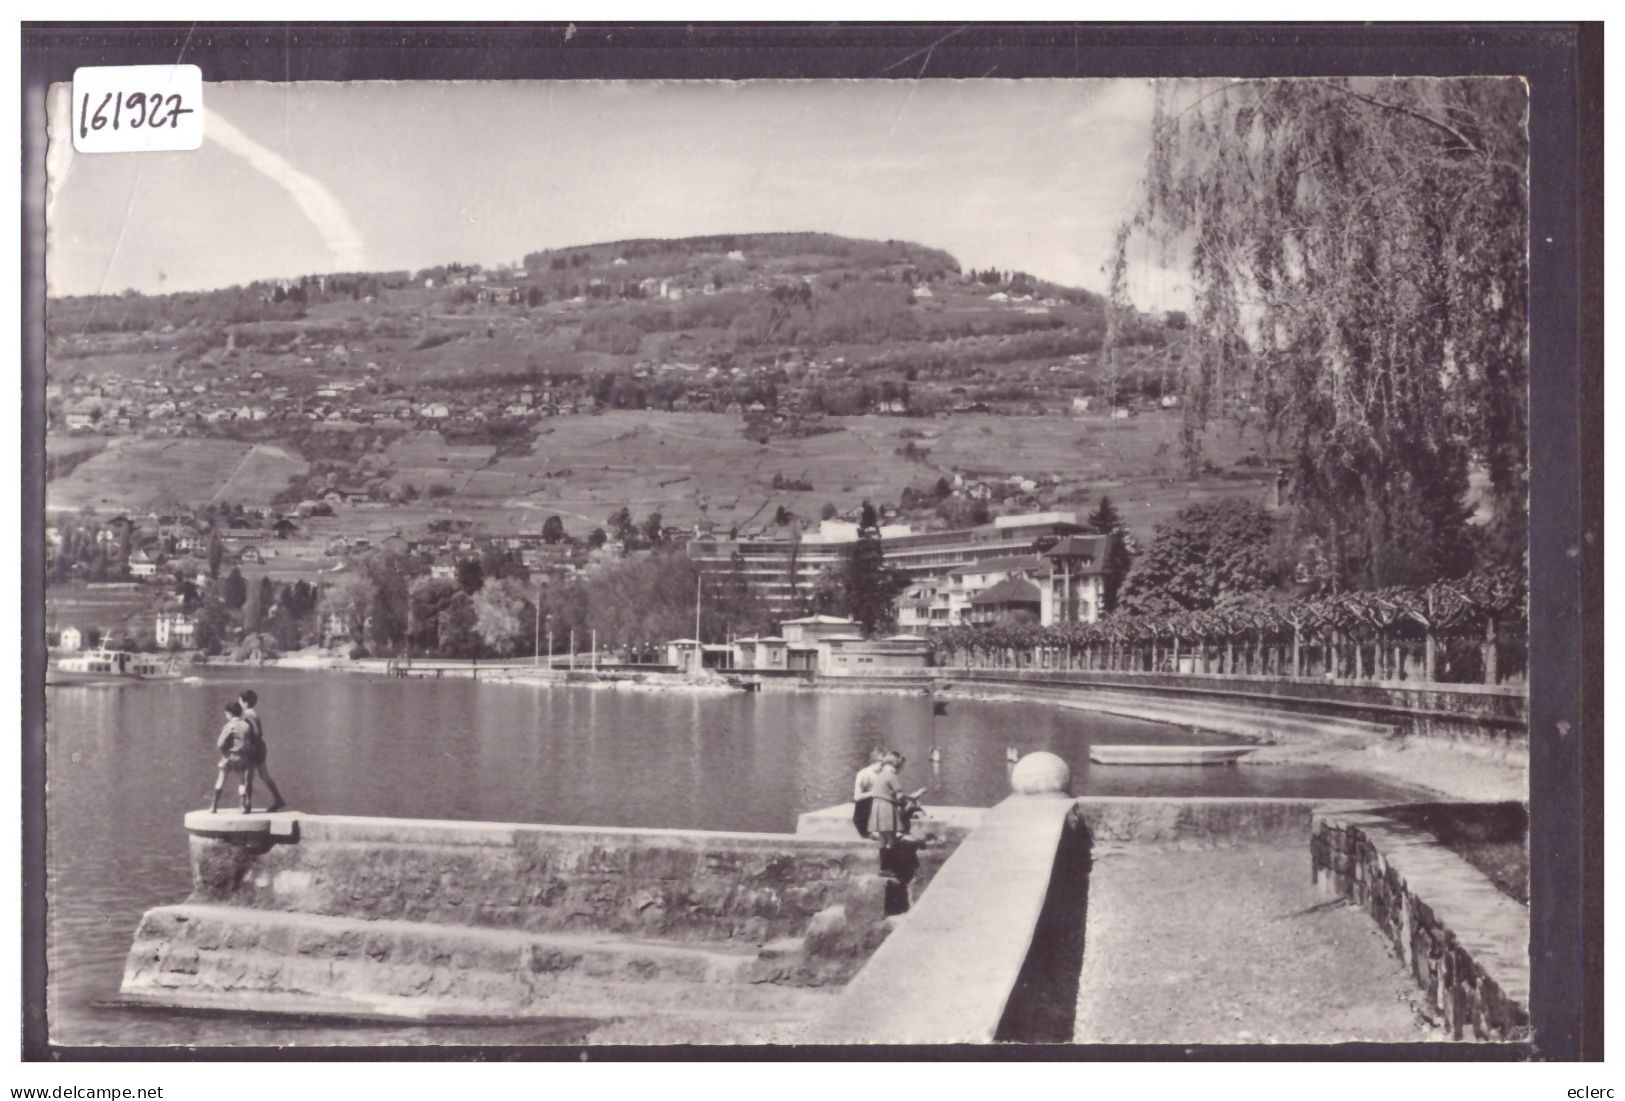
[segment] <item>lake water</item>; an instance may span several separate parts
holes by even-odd
[[[218,760],[213,748],[225,705],[248,682],[260,692],[272,773],[294,810],[327,814],[790,832],[800,812],[843,802],[870,746],[885,743],[906,753],[905,787],[929,786],[926,805],[991,805],[1009,793],[1005,747],[1056,752],[1071,764],[1077,794],[1299,795],[1330,798],[1397,795],[1376,781],[1315,768],[1089,768],[1090,742],[1217,744],[1232,738],[1033,703],[955,701],[938,717],[922,695],[793,692],[711,695],[414,680],[326,673],[259,670],[208,674],[203,683],[48,689],[48,956],[52,1040],[60,1044],[230,1044],[575,1043],[598,1022],[561,1022],[449,1030],[414,1026],[343,1027],[102,1007],[95,1003],[115,996],[134,929],[146,908],[183,901],[190,889],[184,812],[206,805]],[[926,760],[933,743],[943,750],[939,767]]]

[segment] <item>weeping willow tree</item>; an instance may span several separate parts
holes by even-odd
[[[1205,435],[1219,417],[1256,425],[1292,455],[1296,533],[1326,588],[1421,582],[1460,574],[1474,565],[1521,564],[1527,526],[1527,143],[1525,87],[1515,79],[1361,79],[1165,83],[1158,86],[1148,169],[1139,206],[1119,234],[1112,274],[1113,315],[1124,313],[1130,240],[1149,237],[1166,263],[1189,267],[1193,308],[1182,354],[1185,458],[1199,464]],[[1469,472],[1485,473],[1494,520],[1474,534],[1467,505]]]

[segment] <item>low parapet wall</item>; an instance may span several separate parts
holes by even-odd
[[[1250,708],[1266,714],[1271,712],[1311,716],[1394,727],[1404,733],[1519,751],[1527,748],[1528,695],[1521,687],[1420,682],[1377,682],[1320,678],[1282,678],[1251,675],[1189,674],[1105,671],[942,669],[932,671],[938,679],[975,684],[1000,684],[1066,692],[1082,700],[1092,694],[1134,694],[1157,699]]]
[[[910,836],[926,840],[927,845],[952,848],[964,840],[986,815],[988,808],[933,805],[911,823]],[[800,814],[797,822],[796,835],[801,838],[846,841],[857,838],[852,816],[853,804],[849,802]]]
[[[127,959],[123,993],[133,999],[251,1009],[330,1008],[335,999],[354,1010],[419,1016],[439,1012],[511,1015],[605,1012],[683,1012],[684,1005],[768,1013],[771,994],[751,987],[826,988],[844,983],[891,931],[893,914],[906,906],[897,883],[880,878],[873,844],[766,834],[313,816],[193,813],[187,816],[194,888],[186,902],[146,913]],[[921,893],[945,858],[945,848],[922,850],[919,869],[905,895]]]
[[[1314,816],[1311,846],[1314,879],[1323,892],[1352,900],[1371,914],[1456,1039],[1527,1040],[1530,970],[1528,909],[1500,892],[1485,875],[1426,832],[1367,806],[1363,809],[1327,808]]]
[[[946,1044],[996,1041],[1063,1042],[1071,1039],[1084,941],[1084,922],[1091,862],[1099,850],[1124,845],[1184,849],[1272,843],[1304,845],[1316,810],[1356,808],[1360,803],[1291,798],[1068,797],[1061,795],[1016,795],[987,811],[945,865],[913,911],[813,1025],[807,1040],[824,1044]]]
[[[898,932],[887,940],[807,1033],[808,1042],[816,1044],[930,1044],[987,1043],[995,1040],[1028,958],[1057,873],[1056,859],[1073,812],[1072,800],[1062,795],[1017,795],[992,808],[946,864]]]
[[[1091,846],[1118,844],[1138,844],[1180,848],[1220,847],[1280,840],[1305,841],[1316,811],[1345,809],[1365,805],[1357,801],[1320,800],[1303,798],[1203,797],[1087,797],[1076,800],[1077,819],[1088,835]]]
[[[855,885],[876,869],[874,846],[859,842],[813,841],[780,834],[587,827],[296,815],[297,841],[264,846],[243,843],[239,835],[209,832],[237,817],[196,812],[188,816],[195,902],[373,919],[389,919],[544,932],[584,930],[664,939],[762,942],[800,932],[815,913],[845,898]]]

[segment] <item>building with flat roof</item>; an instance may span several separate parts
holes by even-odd
[[[1074,512],[1055,511],[998,517],[989,523],[972,528],[916,533],[907,525],[885,525],[880,532],[885,563],[906,575],[914,592],[924,583],[944,581],[952,570],[995,559],[1040,555],[1069,537],[1105,542],[1103,536],[1091,536]],[[857,537],[857,524],[826,520],[817,531],[804,533],[798,538],[719,538],[699,535],[687,542],[687,553],[705,575],[725,575],[743,583],[777,614],[795,614],[809,595],[820,573],[829,566],[838,566]],[[910,617],[907,628],[949,625],[928,616],[921,620]],[[1093,552],[1096,569],[1104,558],[1103,548]]]

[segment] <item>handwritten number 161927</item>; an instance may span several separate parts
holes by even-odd
[[[80,113],[80,136],[85,137],[89,131],[101,131],[110,124],[116,132],[122,125],[132,129],[142,128],[157,129],[167,124],[172,129],[178,127],[181,116],[194,113],[194,109],[182,107],[182,97],[178,94],[147,93],[135,92],[129,94],[107,92],[92,114],[90,110],[90,94],[84,95]]]

